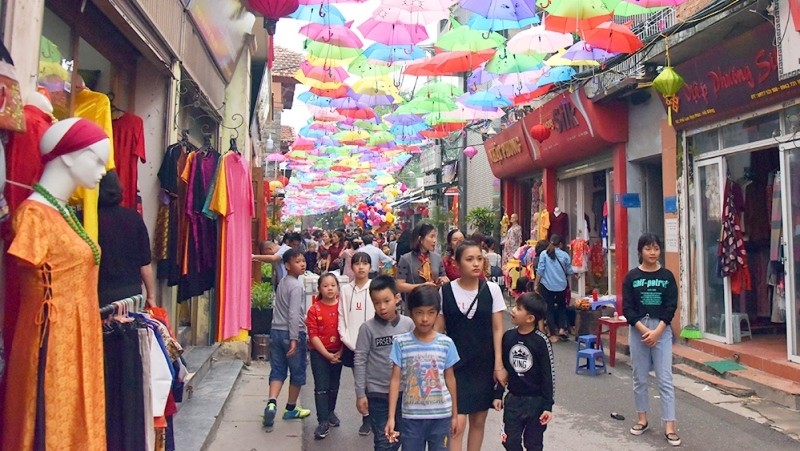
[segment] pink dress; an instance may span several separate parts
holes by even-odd
[[[238,153],[230,152],[222,158],[222,166],[210,208],[224,218],[222,229],[221,269],[223,276],[218,295],[219,324],[218,331],[218,340],[224,340],[238,335],[242,329],[251,329],[251,280],[252,276],[251,255],[251,219],[255,214],[251,177],[247,161]]]

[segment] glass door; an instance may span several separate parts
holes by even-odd
[[[785,267],[785,286],[787,333],[787,351],[789,360],[800,363],[800,301],[798,297],[800,284],[800,234],[800,150],[794,142],[791,147],[782,149],[781,167],[782,181],[783,224]]]
[[[726,171],[724,158],[718,157],[695,163],[695,181],[696,209],[695,231],[697,242],[697,258],[694,272],[697,276],[697,291],[700,307],[699,312],[701,327],[707,338],[732,344],[732,326],[726,319],[731,317],[732,309],[729,282],[729,278],[717,276],[718,256],[718,242],[720,237],[725,175]]]

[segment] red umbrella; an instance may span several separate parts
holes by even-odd
[[[318,96],[330,98],[334,99],[347,97],[348,87],[347,85],[342,85],[335,89],[310,88],[310,92]]]
[[[404,71],[404,74],[418,76],[430,76],[449,75],[471,71],[478,67],[482,63],[491,59],[495,52],[495,48],[478,52],[457,51],[447,52],[442,52],[429,59],[422,62],[408,65]]]
[[[610,21],[599,24],[595,29],[586,32],[584,39],[586,43],[594,47],[602,49],[609,52],[625,53],[629,54],[635,52],[643,47],[642,41],[636,34],[632,32],[628,25],[623,25]]]
[[[552,90],[555,86],[555,84],[547,84],[531,92],[521,94],[513,98],[514,105],[521,105],[532,101],[547,93]]]
[[[587,32],[604,22],[611,20],[612,14],[605,14],[592,17],[583,18],[583,19],[573,17],[549,15],[545,18],[544,25],[545,29],[563,33],[573,33],[577,31],[580,34]]]
[[[346,108],[338,109],[336,111],[346,117],[354,119],[372,119],[376,117],[375,111],[371,108],[367,107],[366,108],[344,109]]]
[[[300,69],[305,76],[325,83],[332,82],[341,83],[349,77],[347,70],[341,67],[328,67],[312,65],[309,61],[305,60],[300,64]]]

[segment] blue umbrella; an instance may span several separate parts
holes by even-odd
[[[572,67],[566,66],[559,66],[557,67],[553,67],[544,74],[538,81],[536,85],[538,87],[542,87],[548,84],[550,84],[569,81],[577,72]]]
[[[524,28],[530,25],[540,24],[538,16],[530,17],[518,20],[513,20],[494,18],[486,18],[477,13],[474,13],[467,23],[467,26],[475,30],[495,31],[499,31],[511,29],[519,29]]]
[[[536,15],[536,0],[531,0],[460,0],[460,6],[481,15],[486,18],[493,19],[500,19],[516,21],[533,17]]]
[[[421,123],[406,125],[394,125],[389,129],[390,133],[391,133],[397,137],[406,137],[415,135],[422,131],[430,128],[425,122],[419,122]]]
[[[310,105],[321,107],[330,107],[333,99],[327,97],[319,96],[310,92],[309,90],[298,95],[297,98],[300,101]]]
[[[327,4],[317,5],[310,5],[300,4],[297,10],[288,16],[289,17],[297,20],[330,25],[344,25],[346,20],[342,13],[334,6]]]
[[[390,46],[375,42],[364,50],[363,54],[364,58],[389,62],[402,61],[412,61],[426,57],[426,53],[423,49],[416,45]]]
[[[386,115],[383,119],[384,121],[388,122],[394,126],[399,125],[410,125],[419,123],[423,121],[422,117],[418,115],[414,114],[397,114],[393,113],[393,114]]]
[[[328,136],[329,134],[323,130],[317,129],[311,129],[309,125],[303,127],[298,131],[298,135],[308,138],[313,139],[320,138],[324,136]]]
[[[486,91],[482,91],[469,95],[463,102],[466,106],[473,107],[480,107],[484,108],[489,107],[505,107],[513,105],[512,101],[506,97],[497,93]]]

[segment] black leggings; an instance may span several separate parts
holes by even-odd
[[[327,422],[331,413],[335,410],[340,382],[341,373],[343,365],[341,363],[335,364],[332,363],[315,350],[311,350],[309,354],[312,372],[314,379],[314,386],[315,402],[317,413],[318,422]]]
[[[567,320],[566,299],[564,290],[558,291],[549,291],[544,285],[540,284],[540,292],[547,306],[547,323],[550,334],[554,335],[558,333],[559,329],[565,329],[568,327]]]

